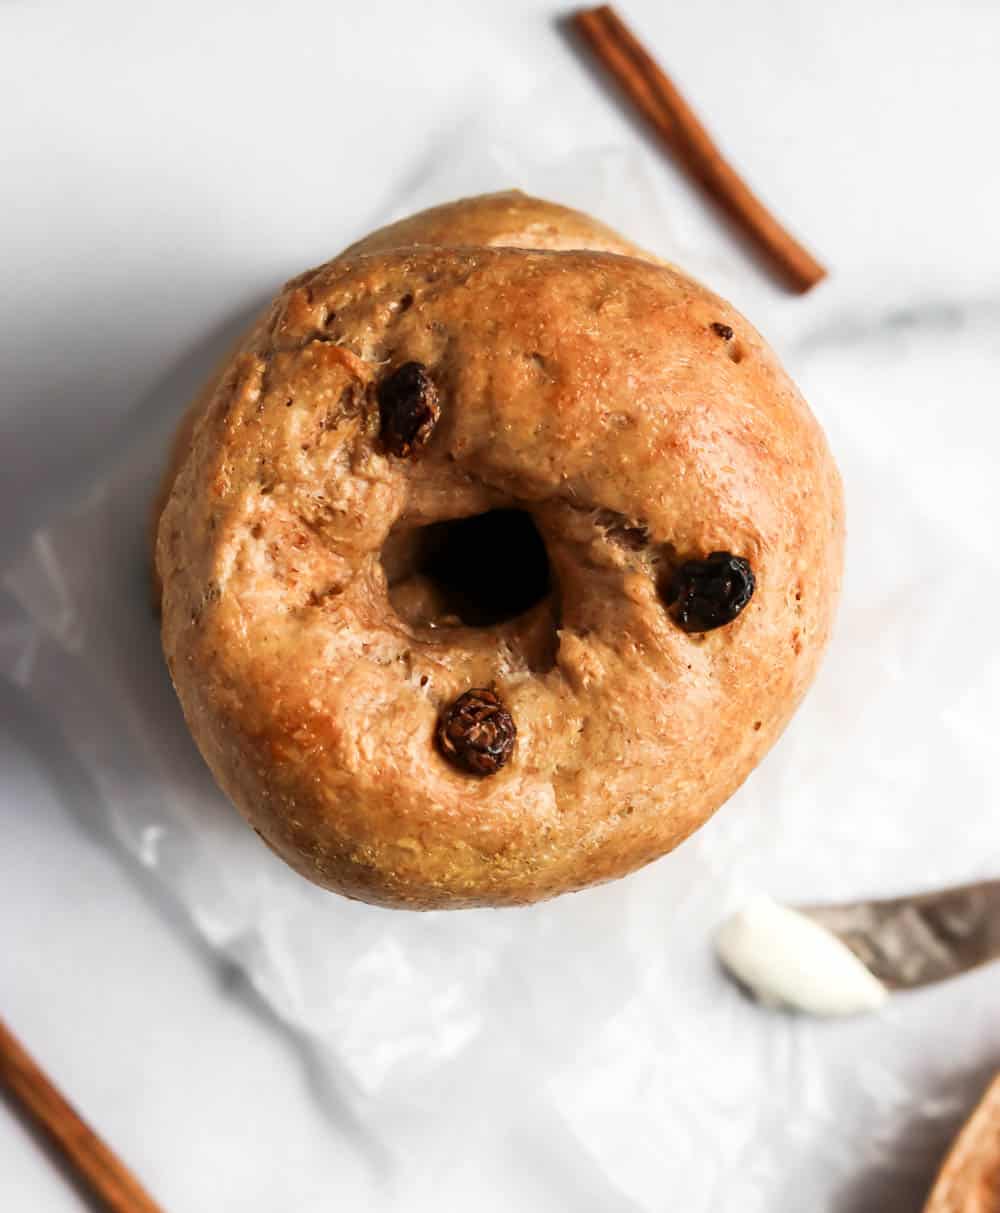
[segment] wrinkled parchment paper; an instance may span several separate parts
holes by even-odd
[[[818,684],[776,751],[708,827],[673,855],[629,880],[529,909],[412,915],[360,906],[313,889],[273,858],[216,790],[186,732],[163,666],[147,594],[146,511],[174,419],[234,334],[220,334],[186,359],[134,413],[83,500],[51,521],[4,574],[0,672],[30,692],[92,776],[109,833],[184,910],[203,939],[242,971],[274,1012],[303,1036],[325,1081],[404,1169],[418,1156],[425,1182],[475,1153],[476,1136],[526,1122],[575,1149],[627,1209],[784,1213],[916,1208],[951,1131],[1000,1057],[1000,966],[894,1000],[881,1016],[847,1022],[815,1022],[757,1009],[720,975],[709,948],[713,927],[754,890],[797,902],[885,895],[1000,874],[995,761],[1000,714],[1000,559],[994,533],[1000,510],[996,455],[977,440],[979,410],[996,407],[1000,370],[996,317],[953,306],[919,309],[866,283],[864,297],[835,282],[796,313],[763,291],[753,321],[772,337],[825,425],[846,479],[850,526],[848,572],[838,632]],[[712,264],[678,237],[644,161],[611,148],[542,161],[469,135],[454,142],[381,220],[464,193],[516,185],[585,208],[744,301],[752,271],[739,253]]]

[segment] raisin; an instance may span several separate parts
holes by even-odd
[[[673,619],[683,630],[692,633],[709,631],[732,622],[748,604],[755,590],[755,577],[748,561],[725,551],[711,553],[706,559],[687,561],[675,569],[670,579],[665,596]]]
[[[729,341],[733,339],[734,335],[734,331],[731,326],[720,322],[713,322],[710,326],[713,331],[721,338],[725,341]]]
[[[421,363],[413,361],[403,364],[387,376],[378,387],[377,393],[380,421],[380,435],[384,447],[389,454],[402,458],[416,454],[429,440],[440,414],[437,389]]]
[[[512,716],[495,691],[488,689],[472,689],[459,696],[441,716],[437,730],[438,745],[444,757],[456,767],[476,776],[489,776],[500,770],[510,758],[516,737],[516,728]]]

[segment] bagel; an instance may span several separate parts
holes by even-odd
[[[391,907],[432,908],[525,904],[624,875],[673,849],[734,792],[778,737],[811,682],[831,629],[842,571],[843,513],[840,480],[819,425],[763,340],[729,304],[584,215],[513,192],[449,203],[381,230],[288,284],[201,395],[182,425],[160,499],[155,556],[166,660],[191,733],[220,785],[270,847],[306,878],[347,896]]]
[[[1000,1213],[1000,1075],[997,1075],[960,1131],[941,1167],[923,1213]]]

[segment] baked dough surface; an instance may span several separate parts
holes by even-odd
[[[829,635],[841,576],[843,517],[840,481],[819,425],[759,334],[727,303],[583,215],[514,192],[456,202],[385,228],[287,285],[189,413],[176,443],[156,545],[165,656],[191,732],[220,785],[271,847],[306,878],[351,897],[391,906],[434,908],[527,903],[623,875],[675,848],[734,792],[778,737],[810,683]],[[423,562],[425,527],[499,510],[526,512],[544,543],[552,589],[524,614],[471,626],[461,623]],[[750,603],[731,623],[697,634],[678,627],[665,600],[672,569],[721,550],[748,560],[757,584]],[[470,688],[493,688],[517,725],[510,761],[488,777],[471,776],[446,760],[435,740],[441,713]],[[408,458],[389,454],[379,436],[378,385],[405,362],[420,363],[437,392],[441,413],[425,447]],[[526,565],[523,527],[469,554],[469,568],[496,568],[514,584]]]

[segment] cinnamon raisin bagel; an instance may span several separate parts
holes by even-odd
[[[527,903],[623,875],[673,849],[729,798],[777,738],[811,681],[831,628],[841,573],[843,517],[840,482],[821,430],[762,338],[725,302],[582,214],[510,192],[443,206],[383,229],[288,284],[199,400],[182,430],[168,478],[156,545],[164,651],[190,730],[219,783],[272,849],[312,882],[387,907],[437,908]]]

